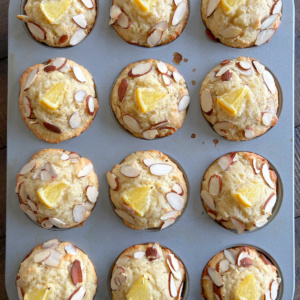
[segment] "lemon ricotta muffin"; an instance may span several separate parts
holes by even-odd
[[[59,149],[45,149],[35,154],[32,158],[21,170],[17,176],[17,181],[16,192],[18,195],[21,209],[30,219],[39,224],[44,228],[49,229],[54,226],[60,228],[70,228],[76,226],[83,225],[85,221],[90,215],[95,205],[99,192],[98,179],[93,169],[93,165],[88,159],[81,157],[78,153],[66,151]]]
[[[111,105],[117,119],[122,126],[136,137],[147,139],[153,139],[170,135],[179,129],[182,125],[186,116],[186,111],[190,101],[188,90],[184,79],[177,69],[170,65],[163,62],[152,59],[138,62],[130,65],[125,68],[117,79],[111,94]]]
[[[265,0],[261,1],[251,0],[203,0],[202,3],[201,10],[202,18],[210,33],[222,43],[228,46],[238,48],[242,48],[261,45],[269,41],[275,33],[280,24],[282,8],[282,0]]]
[[[225,60],[213,69],[206,77],[202,84],[200,95],[200,102],[203,114],[207,121],[212,124],[215,131],[226,139],[238,141],[243,140],[248,140],[261,135],[277,123],[278,97],[278,90],[273,75],[257,60],[244,57],[240,57],[237,59],[229,60]]]
[[[109,24],[112,25],[120,37],[124,39],[128,43],[146,47],[153,47],[155,46],[169,43],[177,38],[183,30],[187,22],[189,13],[189,4],[188,0],[167,0],[163,1],[155,0],[113,0],[111,9],[110,10],[110,20]]]
[[[113,300],[140,299],[187,299],[186,297],[182,298],[180,297],[187,295],[187,289],[185,283],[187,274],[184,266],[180,259],[174,255],[172,251],[167,248],[163,248],[158,243],[150,244],[135,245],[125,250],[117,259],[110,273],[110,287]]]
[[[98,110],[98,101],[96,98],[95,84],[91,75],[86,69],[72,61],[60,57],[55,59],[50,60],[45,64],[38,64],[27,69],[23,74],[20,80],[21,89],[19,100],[19,106],[22,117],[25,123],[28,127],[37,137],[51,143],[57,143],[79,135],[90,126]]]
[[[96,0],[27,0],[24,8],[26,15],[19,15],[18,18],[26,23],[28,29],[33,37],[38,41],[46,44],[52,47],[64,47],[77,45],[79,43],[87,36],[93,27],[95,22],[97,13]]]
[[[111,172],[107,171],[106,175],[110,188],[110,195],[116,214],[120,216],[126,225],[134,229],[160,228],[163,229],[173,224],[182,213],[187,203],[188,195],[187,185],[182,172],[178,167],[167,155],[155,150],[148,151],[139,151],[130,155],[120,164],[115,165]]]
[[[202,294],[206,300],[249,299],[254,300],[273,300],[277,299],[281,280],[278,276],[277,269],[267,257],[252,247],[248,246],[241,246],[238,247],[227,249],[215,255],[206,265],[202,274]]]
[[[67,300],[93,300],[96,293],[97,287],[97,277],[94,266],[88,256],[81,250],[68,242],[61,242],[56,239],[52,239],[37,246],[26,257],[21,264],[16,280],[16,284],[19,298],[19,300]]]
[[[239,233],[243,233],[245,229],[250,231],[263,226],[268,222],[268,218],[272,215],[272,211],[276,203],[277,197],[277,178],[276,174],[271,168],[266,159],[256,154],[248,152],[233,152],[223,156],[214,162],[206,171],[203,178],[201,190],[201,196],[205,208],[210,217],[211,217],[226,228],[231,229],[235,229]]]

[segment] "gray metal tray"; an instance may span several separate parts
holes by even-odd
[[[282,272],[283,280],[282,287],[284,300],[292,299],[294,288],[294,131],[294,0],[284,0],[284,11],[281,26],[268,45],[246,49],[234,49],[214,42],[207,38],[200,14],[200,1],[190,0],[191,11],[188,24],[181,36],[171,44],[152,49],[147,49],[127,44],[108,26],[110,1],[99,0],[98,15],[94,30],[82,43],[72,48],[64,49],[55,49],[38,44],[26,34],[21,22],[16,17],[20,12],[20,0],[10,1],[9,20],[8,128],[7,178],[6,288],[10,299],[18,299],[14,283],[19,266],[26,254],[36,245],[52,238],[71,241],[86,252],[94,262],[99,280],[96,299],[110,299],[107,287],[107,275],[114,260],[124,249],[133,244],[157,241],[173,250],[181,257],[188,269],[190,277],[190,291],[188,299],[200,299],[200,277],[205,264],[215,254],[223,249],[239,244],[250,244],[265,250],[276,260]],[[235,58],[239,56],[248,56],[258,59],[274,73],[281,85],[283,96],[283,108],[277,125],[261,137],[245,142],[231,142],[219,137],[207,123],[201,113],[198,94],[204,77],[221,60]],[[33,224],[18,207],[18,199],[14,192],[17,173],[33,154],[45,148],[63,148],[67,150],[75,151],[92,160],[100,182],[100,197],[94,211],[83,227],[64,231],[48,231]],[[27,128],[21,118],[18,106],[19,86],[19,79],[25,69],[33,65],[58,56],[64,56],[86,67],[94,77],[98,90],[100,105],[98,113],[91,127],[79,137],[53,145],[40,140]],[[104,174],[133,151],[155,149],[166,153],[179,162],[186,172],[190,187],[190,197],[188,207],[178,222],[165,230],[157,232],[149,231],[135,231],[125,226],[114,213],[109,202],[108,187]],[[283,191],[282,205],[277,215],[267,226],[257,231],[238,235],[219,226],[205,213],[200,196],[200,182],[207,167],[220,156],[228,152],[245,150],[255,152],[267,158],[277,170],[282,181]],[[128,64],[145,58],[154,58],[172,64],[173,52],[180,52],[189,62],[181,62],[178,68],[185,78],[189,88],[191,99],[190,108],[182,128],[172,136],[153,141],[148,141],[135,138],[121,129],[111,113],[110,104],[110,89],[117,75]],[[213,139],[218,139],[219,143],[215,147]],[[196,133],[196,138],[191,138],[192,133]],[[195,79],[196,85],[190,84]]]

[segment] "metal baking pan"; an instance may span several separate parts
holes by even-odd
[[[107,278],[110,267],[121,251],[133,244],[152,242],[157,241],[176,252],[187,267],[190,277],[189,299],[193,300],[200,299],[200,279],[204,266],[213,255],[226,248],[239,244],[250,244],[266,251],[277,263],[281,270],[283,278],[282,291],[282,300],[293,299],[294,282],[294,141],[294,1],[288,0],[284,2],[282,24],[269,44],[247,49],[234,49],[212,41],[206,36],[204,27],[200,14],[200,1],[190,0],[191,13],[186,28],[180,37],[170,44],[152,49],[146,49],[128,44],[122,40],[108,24],[109,18],[110,1],[98,0],[98,17],[94,29],[84,41],[75,47],[63,49],[55,49],[38,44],[26,33],[22,24],[16,17],[20,12],[21,0],[10,1],[9,18],[8,130],[7,173],[6,282],[7,293],[10,299],[18,299],[14,283],[19,266],[25,256],[32,248],[46,240],[53,238],[70,241],[87,253],[95,265],[98,276],[98,291],[95,299],[109,299],[109,293],[107,289]],[[33,224],[19,208],[15,192],[16,174],[35,152],[46,148],[61,148],[78,152],[92,161],[100,182],[100,194],[98,202],[92,214],[83,227],[64,231],[48,231]],[[237,58],[239,56],[248,56],[258,59],[270,69],[279,81],[283,95],[283,106],[277,125],[261,137],[245,142],[232,142],[218,136],[207,123],[201,113],[198,94],[203,80],[208,72],[216,65],[225,59]],[[99,111],[91,127],[78,137],[55,145],[39,140],[25,125],[21,118],[18,106],[19,88],[19,79],[26,68],[60,55],[75,61],[88,69],[93,76],[98,90],[99,102]],[[282,204],[277,214],[270,224],[260,230],[241,235],[235,234],[218,226],[205,213],[199,193],[202,176],[209,165],[220,156],[233,151],[248,151],[257,153],[268,159],[278,172],[282,182],[283,192]],[[155,149],[166,153],[179,162],[186,173],[189,182],[190,190],[188,206],[183,215],[174,225],[162,231],[135,231],[125,226],[113,212],[108,196],[108,185],[105,178],[105,172],[121,161],[133,151]],[[153,58],[172,64],[174,51],[179,53],[189,61],[183,61],[177,67],[184,76],[190,92],[191,102],[183,127],[171,136],[153,141],[140,140],[123,131],[112,116],[109,99],[111,87],[117,75],[126,65],[142,59]],[[213,139],[218,139],[219,143],[215,145]],[[193,133],[196,137],[190,138]]]

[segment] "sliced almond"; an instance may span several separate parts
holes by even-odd
[[[121,288],[122,284],[126,281],[127,277],[126,272],[125,274],[125,269],[123,267],[119,267],[113,272],[111,280],[111,288],[114,292],[115,291]]]
[[[44,169],[46,169],[49,173],[52,176],[50,177],[57,178],[58,176],[58,175],[52,163],[48,162],[44,165]]]
[[[222,67],[215,75],[215,77],[220,77],[226,72],[230,69],[231,66],[230,65],[226,65]]]
[[[273,14],[271,15],[267,18],[265,19],[261,25],[260,30],[264,30],[272,26],[277,19],[279,15],[280,14]]]
[[[27,204],[33,212],[36,212],[38,210],[38,206],[37,205],[33,200],[29,199],[27,199]]]
[[[35,263],[40,263],[46,260],[51,254],[51,249],[46,249],[44,250],[43,250],[35,254],[33,259]]]
[[[214,212],[216,209],[216,205],[214,200],[210,193],[206,192],[208,191],[202,190],[200,196],[201,194],[201,197],[203,201],[209,209],[213,210]]]
[[[143,132],[143,137],[148,140],[152,140],[154,139],[158,136],[158,132],[157,129],[150,129]]]
[[[35,169],[36,165],[36,162],[34,161],[30,161],[29,163],[24,166],[23,167],[19,173],[20,175],[24,175],[30,172]]]
[[[221,76],[221,80],[224,81],[229,81],[232,77],[233,73],[228,70]]]
[[[18,194],[20,202],[23,203],[25,203],[27,199],[27,195],[26,188],[24,182],[21,182],[19,186]]]
[[[94,8],[94,5],[93,0],[81,0],[81,1],[85,6],[86,8],[90,9]]]
[[[216,271],[221,274],[222,274],[228,271],[230,267],[230,262],[226,259],[222,259],[224,260],[219,261],[216,266]]]
[[[160,230],[162,230],[170,226],[175,223],[175,219],[169,219],[165,221],[164,221],[161,227],[160,226]]]
[[[265,181],[269,186],[270,188],[275,189],[275,183],[271,178],[269,167],[267,163],[265,163],[262,167],[261,172],[262,170],[262,175]]]
[[[67,39],[68,41],[69,36],[65,34],[63,35],[59,38],[58,45],[62,45],[62,44],[66,43]]]
[[[69,254],[74,256],[75,254],[76,256],[77,250],[77,249],[74,245],[70,243],[71,244],[66,245],[65,247],[65,251]]]
[[[220,1],[221,0],[209,0],[207,6],[206,15],[208,19],[214,12],[218,5]]]
[[[76,66],[73,66],[73,72],[76,78],[79,82],[85,82],[87,81],[80,67]]]
[[[244,224],[235,218],[230,218],[232,222],[238,233],[238,234],[242,234],[244,232],[245,228]]]
[[[268,292],[264,294],[264,300],[273,300],[271,298],[270,291],[268,291]]]
[[[209,194],[213,195],[217,195],[221,192],[222,186],[222,178],[218,175],[215,174],[210,177],[208,185],[209,189]]]
[[[250,69],[246,70],[240,69],[242,68],[235,67],[236,70],[240,73],[245,76],[251,76],[253,73],[253,71],[252,66]]]
[[[277,31],[274,29],[268,29],[261,31],[257,36],[257,38],[255,44],[257,46],[259,46],[269,41],[275,33]]]
[[[184,206],[184,200],[181,196],[176,193],[171,192],[166,194],[166,198],[168,202],[171,206],[174,209],[178,211],[182,210]]]
[[[180,112],[186,110],[190,103],[190,99],[189,95],[184,95],[179,102],[178,107],[178,111]]]
[[[133,78],[137,77],[142,76],[148,73],[152,70],[152,64],[150,63],[143,63],[136,65],[134,68],[129,71],[128,76],[132,77]]]
[[[30,118],[30,117],[32,113],[31,103],[29,98],[25,96],[23,99],[23,105],[25,113],[24,115],[26,118]]]
[[[75,16],[74,15],[73,19],[76,24],[83,29],[86,29],[87,27],[87,22],[84,14],[79,14]]]
[[[262,115],[262,124],[266,126],[267,126],[271,125],[273,117],[271,113],[268,112],[264,112]]]
[[[181,280],[182,280],[182,276],[181,273],[179,269],[179,265],[177,260],[174,256],[173,254],[169,254],[167,258],[167,263],[169,267],[171,272],[176,279]],[[176,271],[175,268],[172,263],[173,263],[173,262],[178,264],[178,268]]]
[[[47,36],[47,34],[46,30],[39,25],[30,21],[26,23],[28,24],[27,25],[29,30],[35,38],[42,40],[46,40]]]
[[[160,219],[164,221],[170,219],[175,219],[178,214],[178,211],[174,210],[170,211],[161,216]]]
[[[56,218],[49,218],[49,221],[55,226],[59,228],[65,229],[69,227],[68,224]]]
[[[253,260],[249,257],[247,257],[240,260],[240,266],[244,267],[248,267],[252,266],[253,262]]]
[[[184,0],[174,0],[174,4],[177,6]]]
[[[56,67],[52,65],[48,65],[44,68],[44,72],[48,73],[51,72],[56,71]]]
[[[151,32],[156,29],[162,29],[160,30],[164,31],[168,29],[168,22],[166,21],[162,21],[153,26],[151,30],[150,30]]]
[[[262,75],[265,70],[265,66],[260,63],[259,61],[255,60],[252,61],[252,62],[255,69],[258,73]]]
[[[224,122],[220,122],[216,123],[213,127],[216,132],[221,136],[225,136],[227,135],[229,130],[233,128],[233,123],[228,121],[222,121]]]
[[[280,0],[277,1],[276,0],[272,8],[271,9],[271,14],[277,14],[281,13],[282,9],[282,1]]]
[[[254,157],[252,161],[253,171],[254,169],[255,174],[259,174],[260,172],[260,170],[257,166],[257,161],[255,157]]]
[[[60,244],[59,240],[57,239],[53,239],[49,240],[43,243],[42,248],[45,249],[51,249],[56,250]]]
[[[155,164],[157,162],[153,161],[155,160],[149,159],[145,158],[147,159],[143,159],[143,162],[145,166],[149,167]]]
[[[157,163],[150,166],[150,173],[153,175],[159,176],[163,176],[168,174],[174,170],[173,166],[168,164],[162,163]]]
[[[165,120],[163,121],[162,121],[152,125],[150,128],[151,129],[158,129],[156,128],[160,129],[159,128],[164,126],[169,123],[167,122],[169,121]]]
[[[263,209],[264,214],[271,214],[272,211],[276,203],[277,199],[277,197],[275,193],[272,193],[268,198],[264,204]]]
[[[180,184],[176,183],[175,183],[172,188],[172,192],[173,191],[181,196],[184,194],[184,191]]]
[[[225,38],[235,38],[241,35],[243,31],[241,28],[237,27],[229,27],[219,32],[220,35]]]
[[[138,122],[135,118],[128,114],[124,114],[122,117],[123,121],[127,127],[128,127],[130,131],[132,131],[136,133],[141,133],[142,131],[142,130]]]
[[[69,154],[70,162],[74,164],[79,162],[80,160],[80,156],[79,154],[75,152],[72,152]]]
[[[65,66],[62,67],[59,71],[63,73],[66,73],[70,71],[71,70],[71,66],[67,63],[66,62]]]
[[[71,270],[71,277],[72,281],[75,286],[79,283],[81,283],[83,280],[82,272],[81,263],[79,260],[75,260],[72,265]]]
[[[33,69],[30,73],[27,79],[24,87],[24,91],[27,91],[30,87],[36,78],[39,72],[39,68],[37,67]]]
[[[236,259],[235,254],[229,249],[227,249],[223,251],[224,255],[228,260],[231,264],[235,264],[236,263]]]
[[[36,223],[37,222],[37,218],[35,213],[30,209],[30,208],[26,210],[25,213],[32,221]],[[21,208],[21,205],[20,206]]]
[[[236,260],[236,264],[239,266],[241,266],[241,260],[244,260],[242,259],[250,257],[250,251],[248,247],[243,247],[239,252],[237,255]]]
[[[167,86],[171,85],[172,82],[170,78],[166,75],[162,75],[163,80],[165,85]]]
[[[123,78],[118,88],[118,93],[119,101],[122,102],[126,94],[128,86],[128,82],[126,78]]]
[[[79,127],[80,127],[81,123],[81,117],[79,112],[78,111],[74,113],[73,113],[70,118],[69,121],[69,125],[70,123],[71,128],[75,129]]]
[[[267,101],[267,105],[268,105],[266,110],[264,111],[267,112],[271,113],[272,117],[274,117],[276,115],[277,109],[275,106],[275,101],[273,97],[270,97]]]
[[[73,209],[73,218],[74,222],[79,223],[83,222],[86,218],[86,208],[84,204],[80,204],[76,205]]]
[[[81,178],[87,176],[93,169],[93,167],[92,163],[89,163],[81,169],[78,173],[78,177]]]
[[[233,162],[233,161],[230,155],[226,155],[222,156],[219,160],[218,158],[218,164],[224,172],[225,171],[230,167],[230,166]]]
[[[223,285],[223,281],[222,277],[216,270],[211,268],[212,267],[208,267],[208,273],[210,277],[216,286],[221,287]]]
[[[94,99],[90,94],[88,97],[87,95],[86,102],[87,110],[89,114],[89,115],[93,116],[95,111],[95,104]]]
[[[244,70],[248,70],[252,68],[252,66],[250,62],[246,61],[240,61],[236,64],[239,69]]]
[[[258,228],[263,227],[264,225],[268,223],[268,219],[264,218],[261,218],[259,219],[254,222],[254,226]]]
[[[85,29],[77,29],[73,35],[70,40],[70,45],[73,46],[77,45],[78,44],[87,36],[84,30]]]
[[[91,201],[86,201],[84,204],[86,208],[87,211],[92,211],[94,208],[95,204],[90,202]]]
[[[178,290],[178,294],[176,300],[181,300],[182,299],[183,285],[183,281],[180,285],[179,289]]]
[[[89,202],[90,201],[92,203],[96,203],[99,193],[98,189],[93,186],[90,185],[86,187],[86,196]]]
[[[116,190],[114,191],[118,190],[119,186],[119,181],[117,177],[117,176],[112,173],[108,171],[106,173],[106,178],[111,189]]]
[[[169,288],[170,296],[174,298],[175,297],[177,296],[177,289],[176,287],[174,278],[172,273],[170,273],[169,276]]]
[[[122,11],[119,6],[115,5],[112,5],[110,9],[110,19],[111,17],[109,24],[110,25],[114,24],[115,23],[122,13]]]
[[[243,131],[243,134],[246,139],[252,139],[255,135],[255,133],[252,127],[247,126]]]
[[[140,259],[146,256],[144,255],[146,254],[145,251],[138,251],[134,253],[133,257],[136,259]]]
[[[172,267],[175,271],[176,272],[180,270],[180,266],[178,261],[177,258],[173,255],[175,254],[169,254],[167,258],[167,259],[170,263]]]
[[[168,72],[168,68],[166,64],[164,62],[160,61],[157,63],[157,67],[158,71],[162,74],[165,74],[165,76]]]
[[[135,178],[139,176],[142,172],[142,170],[140,169],[138,169],[130,165],[125,165],[127,166],[122,166],[120,169],[120,173],[127,177],[131,178]]]
[[[277,89],[276,86],[274,79],[274,78],[270,72],[266,70],[263,72],[263,76],[265,83],[269,90],[273,95],[276,94]]]
[[[53,227],[53,225],[49,220],[49,218],[46,218],[41,221],[41,226],[46,229],[49,229]]]
[[[60,128],[53,124],[47,123],[49,122],[43,122],[44,127],[51,131],[56,133],[59,134],[62,132]]]
[[[174,13],[172,20],[172,25],[175,26],[179,24],[183,19],[186,14],[187,9],[187,5],[185,1],[182,1],[177,7]]]
[[[201,107],[204,113],[208,115],[211,115],[213,111],[213,101],[210,90],[208,89],[204,89],[201,94]]]
[[[151,47],[153,47],[159,44],[162,38],[163,34],[163,30],[159,28],[158,28],[154,30],[150,32],[150,33],[147,39],[147,44]]]
[[[119,216],[126,221],[131,224],[135,224],[134,218],[124,211],[119,209],[115,209],[115,213]]]
[[[173,77],[176,82],[179,83],[180,83],[180,81],[184,79],[183,77],[178,71],[174,71],[173,73]]]
[[[271,284],[270,285],[270,295],[272,300],[278,299],[277,298],[278,294],[279,284],[277,281],[278,280],[273,280]]]
[[[130,26],[130,22],[128,17],[123,11],[120,16],[118,18],[116,23],[122,28],[124,29],[128,29]]]
[[[18,297],[19,300],[24,300],[23,292],[20,286],[17,285],[17,289]]]
[[[69,300],[83,300],[86,294],[86,291],[84,287],[82,286],[80,287],[74,291],[74,293],[70,296]]]
[[[80,90],[76,92],[74,97],[76,102],[81,102],[85,99],[86,93],[85,91],[81,90]]]

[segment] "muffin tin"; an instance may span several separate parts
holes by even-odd
[[[209,259],[221,250],[237,245],[250,244],[269,253],[279,266],[282,272],[281,299],[292,299],[294,288],[294,144],[294,90],[294,2],[290,0],[284,2],[282,24],[268,45],[246,49],[234,49],[212,41],[206,35],[200,14],[200,1],[191,1],[189,21],[182,35],[170,44],[150,49],[146,49],[128,44],[122,40],[108,24],[110,3],[103,0],[98,0],[98,15],[94,29],[83,42],[73,48],[59,49],[46,47],[33,41],[25,32],[22,23],[16,17],[20,12],[21,0],[10,2],[9,17],[8,149],[7,154],[7,189],[6,286],[9,299],[17,299],[17,292],[14,283],[19,266],[24,257],[35,245],[52,238],[69,241],[86,251],[96,268],[98,279],[98,290],[95,299],[109,299],[109,292],[107,288],[107,277],[112,263],[122,250],[132,245],[157,241],[176,252],[185,264],[189,273],[190,281],[189,299],[194,300],[199,299],[202,270]],[[269,68],[274,74],[281,86],[283,97],[283,107],[277,125],[261,137],[245,142],[236,142],[228,141],[216,134],[203,117],[201,112],[198,93],[206,74],[218,63],[226,59],[236,58],[240,55],[256,58]],[[33,154],[40,150],[55,147],[78,152],[93,161],[95,171],[99,177],[100,189],[99,200],[92,214],[83,227],[62,231],[48,231],[33,224],[18,207],[19,203],[15,192],[16,175]],[[76,138],[53,145],[40,140],[23,124],[18,107],[19,79],[25,69],[37,63],[59,56],[64,56],[82,65],[90,71],[98,88],[99,108],[98,114],[89,129]],[[111,208],[105,172],[132,152],[151,149],[162,151],[178,161],[186,173],[190,185],[189,203],[184,213],[178,222],[162,231],[135,231],[122,224]],[[200,198],[200,186],[203,175],[208,166],[217,158],[231,151],[251,151],[263,156],[274,165],[282,182],[283,192],[282,204],[276,216],[267,226],[257,231],[241,235],[235,234],[216,225],[206,214]],[[184,60],[176,66],[186,79],[191,97],[190,108],[182,128],[171,136],[153,141],[142,140],[127,134],[120,127],[112,116],[110,105],[110,91],[115,79],[125,66],[142,59],[153,58],[173,64],[172,59],[175,52],[182,54]]]

